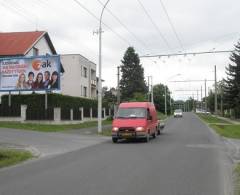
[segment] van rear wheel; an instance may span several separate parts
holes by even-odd
[[[156,138],[156,131],[154,131],[154,133],[152,135],[153,138]]]

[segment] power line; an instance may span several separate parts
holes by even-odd
[[[120,35],[120,34],[113,30],[113,29],[103,22],[101,23],[104,25],[118,37],[124,42],[128,44],[129,45],[131,45],[130,42]],[[100,19],[88,9],[81,3],[77,0],[72,0],[76,3],[83,9],[87,12],[93,17],[97,20],[100,21]]]
[[[0,4],[9,10],[16,15],[23,17],[25,20],[32,24],[33,22],[34,21],[30,19],[18,9],[15,7],[8,4],[9,5],[7,5],[2,2],[0,2]]]
[[[159,0],[162,7],[167,17],[169,23],[174,33],[174,36],[175,34],[177,41],[178,39],[179,44],[183,51],[185,50],[183,46],[182,42],[177,32],[175,27],[174,26],[172,21],[164,4],[162,0]]]
[[[220,50],[218,51],[209,51],[195,52],[179,53],[162,54],[148,55],[144,55],[139,57],[141,58],[145,58],[158,57],[164,57],[179,56],[183,56],[192,55],[196,56],[194,55],[206,54],[210,54],[225,53],[230,53],[236,51],[234,50]]]
[[[172,82],[198,82],[211,81],[216,81],[214,80],[181,80],[179,81],[169,81]]]
[[[130,34],[140,43],[145,47],[148,47],[146,43],[139,38],[131,31],[129,29],[118,17],[114,14],[113,13],[110,9],[106,8],[105,8],[110,14],[111,16],[117,20],[119,24],[123,26],[123,29],[124,27],[126,31]],[[100,0],[96,0],[102,5],[104,5]]]
[[[163,35],[161,31],[152,18],[144,6],[141,2],[140,0],[137,0],[144,12],[151,22],[152,24],[155,28],[158,33],[167,46],[169,50],[173,50],[172,49],[169,44],[165,37]]]
[[[173,90],[176,92],[184,92],[191,91],[189,92],[193,91],[197,92],[195,91],[201,91],[198,89],[193,90],[189,89],[191,90],[188,89],[184,90],[186,89],[182,89],[178,90]]]

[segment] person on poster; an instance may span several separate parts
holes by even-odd
[[[38,73],[35,81],[33,85],[33,89],[43,89],[44,88],[43,81],[43,75],[40,71],[40,73]]]
[[[28,75],[28,82],[27,80],[28,89],[32,89],[34,84],[34,73],[33,72],[29,72]]]
[[[51,79],[50,88],[53,89],[57,89],[58,87],[58,72],[56,71],[55,70],[52,74]]]
[[[50,82],[50,72],[49,71],[45,71],[44,73],[44,77],[45,81],[44,79],[44,84],[43,84],[45,89],[49,88]]]
[[[22,72],[19,76],[16,86],[16,89],[27,89],[28,87],[25,76],[24,72],[23,74]]]

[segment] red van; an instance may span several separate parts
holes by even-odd
[[[113,121],[112,126],[112,140],[115,144],[119,139],[142,138],[145,142],[149,142],[149,138],[151,135],[154,139],[158,133],[159,135],[160,133],[159,126],[157,118],[157,113],[154,104],[153,104],[149,102],[129,102],[127,103],[121,103],[119,106],[118,111]]]

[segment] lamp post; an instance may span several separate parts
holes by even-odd
[[[104,11],[107,5],[110,0],[107,0],[107,1],[104,5],[102,9],[102,11],[100,16],[99,31],[98,30],[99,36],[99,74],[98,91],[98,133],[101,133],[102,131],[102,19]]]
[[[165,90],[165,115],[167,116],[167,85],[165,85],[165,89],[164,90]],[[169,79],[176,77],[176,76],[180,76],[181,74],[177,74],[170,77],[166,80],[169,81]],[[170,99],[170,101],[172,100]],[[171,106],[170,109],[171,109]],[[172,96],[170,95],[170,96]],[[170,97],[171,98],[171,97]]]

